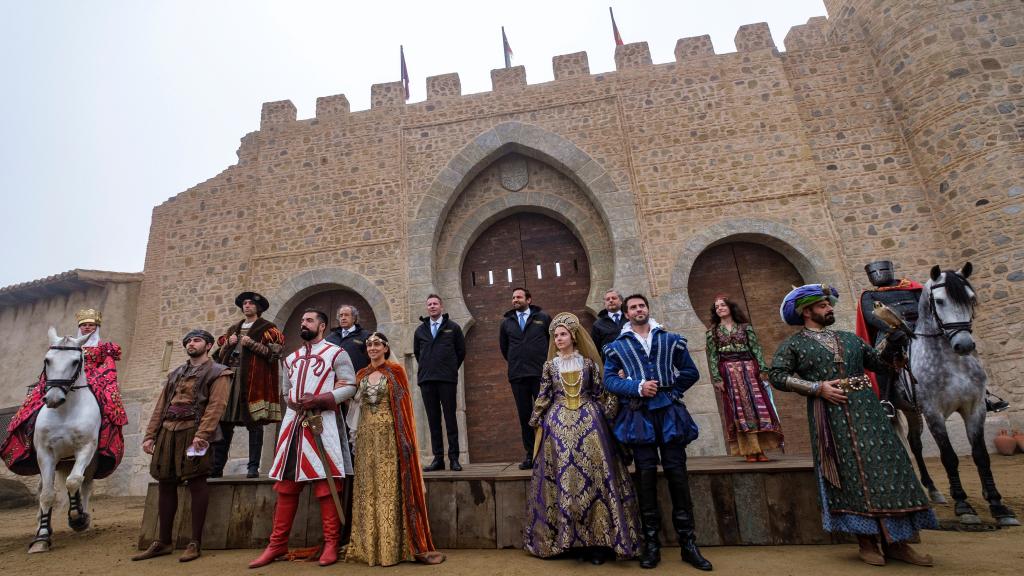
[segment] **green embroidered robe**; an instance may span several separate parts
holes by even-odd
[[[850,514],[873,517],[893,516],[929,509],[929,503],[918,481],[906,451],[895,433],[885,412],[871,387],[849,392],[846,404],[836,405],[817,397],[808,397],[808,418],[815,464],[821,470],[819,445],[822,426],[815,425],[815,403],[823,403],[836,447],[840,485],[834,486],[822,477],[829,514]],[[837,336],[842,350],[843,366],[836,364],[834,353],[803,330],[784,341],[775,354],[768,378],[777,389],[786,390],[785,379],[791,375],[813,382],[863,375],[865,367],[876,371],[886,367],[877,351],[851,332],[826,331]]]

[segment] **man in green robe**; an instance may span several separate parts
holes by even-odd
[[[823,512],[823,526],[826,531],[854,533],[860,545],[859,557],[868,564],[884,565],[887,557],[922,566],[932,566],[932,557],[915,552],[907,543],[920,529],[936,527],[936,520],[909,460],[864,372],[865,368],[876,371],[888,368],[885,350],[887,341],[881,343],[877,351],[851,332],[829,330],[835,320],[833,309],[839,293],[829,285],[813,284],[796,288],[787,295],[780,310],[783,321],[804,328],[783,342],[775,354],[768,378],[778,390],[800,393],[808,398],[808,420]],[[894,331],[889,340],[906,338],[901,332]]]

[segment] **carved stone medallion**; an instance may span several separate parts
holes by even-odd
[[[506,189],[513,192],[523,189],[529,183],[529,178],[528,165],[526,159],[521,156],[515,155],[508,157],[501,162],[500,167],[501,184]]]

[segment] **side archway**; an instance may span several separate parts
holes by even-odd
[[[324,268],[306,272],[285,281],[268,296],[271,305],[264,316],[279,326],[283,326],[299,304],[311,296],[321,292],[339,289],[348,289],[362,296],[373,310],[379,330],[387,332],[392,330],[394,324],[389,304],[384,294],[371,282],[361,275],[341,268]]]

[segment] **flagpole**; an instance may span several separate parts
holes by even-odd
[[[511,68],[511,56],[512,52],[505,33],[504,27],[502,25],[501,29],[502,31],[503,49],[505,68]]]

